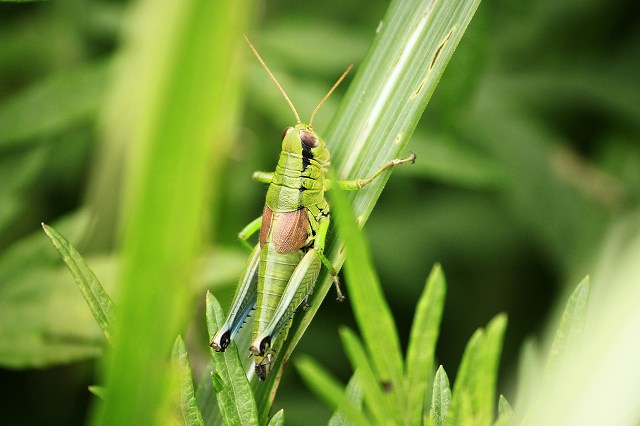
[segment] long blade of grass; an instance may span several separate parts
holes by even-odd
[[[397,424],[401,417],[399,407],[390,400],[389,395],[385,395],[380,387],[380,383],[375,376],[373,369],[367,354],[358,338],[352,331],[347,328],[342,328],[340,333],[345,351],[351,363],[353,369],[359,377],[362,384],[366,405],[374,418],[378,424]]]
[[[204,421],[202,415],[199,410],[195,397],[191,370],[188,359],[187,351],[182,337],[178,336],[174,345],[173,352],[173,356],[177,366],[180,384],[180,407],[183,421],[186,426],[204,426]]]
[[[354,404],[345,393],[343,388],[332,375],[311,358],[307,356],[301,356],[296,359],[295,364],[296,368],[307,385],[311,389],[330,406],[336,409],[340,407],[342,415],[355,425],[367,425],[372,424],[364,415],[359,407]]]
[[[98,279],[77,250],[59,233],[53,228],[43,223],[42,227],[67,266],[79,288],[81,293],[90,309],[93,315],[108,341],[111,342],[112,325],[114,322],[114,306],[112,301],[100,283]]]
[[[223,352],[211,351],[214,367],[212,374],[215,384],[216,396],[222,417],[225,425],[259,425],[256,405],[241,361],[238,352],[237,347],[234,342]],[[225,320],[222,309],[213,295],[208,291],[206,301],[207,327],[210,341]]]
[[[187,316],[192,280],[203,232],[204,214],[211,192],[211,175],[218,176],[228,149],[237,109],[240,73],[230,71],[236,66],[236,52],[242,41],[241,36],[251,10],[246,1],[171,0],[163,2],[162,7],[150,0],[141,0],[133,5],[124,51],[119,58],[121,67],[111,97],[106,138],[111,141],[124,137],[127,142],[127,166],[123,186],[126,190],[122,212],[122,260],[118,283],[118,320],[115,326],[113,351],[107,355],[104,372],[107,394],[95,417],[99,424],[158,424],[169,418],[171,373],[170,355],[173,342]]]
[[[332,154],[332,162],[340,178],[366,177],[387,160],[400,156],[425,108],[446,66],[479,4],[479,0],[394,0],[389,6],[366,58],[360,66],[343,102],[324,135]],[[282,350],[282,361],[286,362],[317,311],[331,285],[331,279],[321,279],[313,294],[309,310],[296,319]],[[389,175],[388,173],[352,197],[352,204],[359,223],[363,225],[371,212]],[[265,386],[255,390],[261,418],[265,418],[273,399],[274,391],[278,384],[278,366]],[[333,243],[327,254],[335,266],[341,266],[345,258],[339,254],[340,245]]]
[[[407,353],[405,382],[406,404],[406,409],[404,413],[405,424],[410,425],[419,424],[423,416],[426,394],[434,363],[434,357],[446,293],[446,283],[440,265],[435,265],[429,276],[423,293],[418,302],[410,336]]]

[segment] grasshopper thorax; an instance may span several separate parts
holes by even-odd
[[[294,126],[286,128],[282,134],[282,151],[294,155],[301,156],[306,161],[315,160],[323,167],[328,166],[330,155],[325,143],[312,129],[308,124],[299,123]]]

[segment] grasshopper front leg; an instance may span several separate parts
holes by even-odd
[[[338,187],[344,190],[357,190],[361,189],[372,182],[384,172],[388,169],[400,164],[409,163],[414,163],[416,159],[416,155],[412,152],[409,157],[405,159],[401,158],[391,160],[384,164],[379,168],[370,176],[366,178],[349,180],[338,181],[334,182],[330,182],[330,185],[335,183]]]

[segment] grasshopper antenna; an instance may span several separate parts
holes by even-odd
[[[309,127],[312,127],[312,123],[316,114],[321,107],[333,92],[336,89],[353,67],[353,64],[348,66],[348,67],[328,92],[323,98],[313,111],[309,123]]]
[[[268,74],[275,83],[279,90],[282,94],[293,112],[295,116],[297,123],[300,123],[301,121],[297,112],[293,104],[290,100],[286,93],[273,74],[263,60],[255,48],[246,35],[243,35],[245,39],[252,51]]]

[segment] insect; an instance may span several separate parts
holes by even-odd
[[[313,290],[322,265],[326,267],[331,275],[336,288],[338,301],[344,299],[340,288],[337,271],[324,255],[325,241],[330,221],[329,206],[324,195],[332,184],[347,190],[355,190],[363,188],[386,170],[396,165],[415,161],[415,155],[389,161],[368,178],[333,182],[329,181],[325,176],[329,166],[330,155],[325,143],[312,129],[313,120],[318,110],[350,71],[350,65],[312,112],[308,125],[302,123],[294,106],[249,39],[244,37],[258,60],[279,89],[295,116],[296,124],[285,129],[282,134],[282,148],[275,171],[270,173],[257,172],[252,176],[256,181],[269,184],[262,215],[251,222],[239,234],[239,240],[251,250],[244,272],[239,281],[229,313],[223,325],[215,335],[210,345],[215,351],[224,351],[235,337],[249,314],[255,308],[252,342],[249,349],[254,358],[255,372],[260,380],[265,380],[287,335],[295,311],[306,303]],[[259,230],[259,241],[252,249],[247,240]]]

